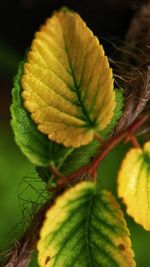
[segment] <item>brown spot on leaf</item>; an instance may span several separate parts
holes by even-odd
[[[51,259],[50,256],[48,256],[45,261],[45,264],[47,264],[50,260]]]
[[[124,245],[125,244],[119,244],[118,246],[119,250],[124,251],[126,249]]]

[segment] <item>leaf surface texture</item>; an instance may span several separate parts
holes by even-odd
[[[113,83],[112,70],[109,66],[108,60],[104,53],[104,51],[98,40],[89,29],[77,13],[67,11],[61,11],[55,13],[36,34],[31,47],[31,51],[28,53],[27,62],[24,67],[24,74],[22,78],[22,85],[23,89],[22,96],[24,100],[24,106],[31,114],[32,119],[36,123],[39,130],[43,133],[47,135],[49,139],[63,144],[68,147],[78,147],[87,144],[93,140],[95,132],[99,133],[107,127],[113,116],[116,103],[115,98],[115,93],[113,89]]]
[[[82,182],[67,191],[61,196],[58,197],[53,207],[47,211],[45,221],[40,234],[40,239],[38,243],[38,249],[39,253],[38,257],[39,265],[42,267],[96,267],[100,266],[107,267],[114,267],[118,266],[122,267],[131,266],[135,266],[135,263],[133,259],[133,252],[131,249],[130,245],[129,233],[119,205],[111,194],[104,190],[98,193],[96,192],[95,185],[91,182]]]
[[[85,164],[89,162],[91,157],[94,156],[99,145],[99,142],[94,141],[87,145],[76,149],[71,148],[67,148],[60,144],[58,144],[49,140],[48,137],[40,132],[33,121],[30,117],[30,115],[24,107],[23,105],[23,101],[21,97],[21,80],[23,69],[24,61],[19,64],[18,72],[14,80],[14,87],[12,92],[13,98],[13,102],[11,106],[11,112],[12,118],[11,123],[14,133],[16,141],[22,151],[31,162],[36,165],[41,166],[49,166],[52,161],[60,170],[66,174],[76,170]]]

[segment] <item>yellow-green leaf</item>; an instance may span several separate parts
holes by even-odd
[[[150,142],[146,142],[143,149],[138,148],[134,148],[129,151],[126,156],[122,163],[121,168],[118,175],[118,195],[123,198],[123,200],[127,207],[127,211],[129,215],[133,217],[135,221],[143,226],[146,230],[150,230]]]
[[[129,237],[129,233],[119,205],[111,194],[104,190],[97,192],[95,186],[92,182],[82,182],[65,192],[62,196],[58,197],[54,206],[47,211],[46,218],[40,233],[40,239],[38,243],[38,260],[40,267],[120,267],[131,267],[136,265],[133,259],[134,252],[131,249],[131,245]]]
[[[23,89],[22,96],[24,100],[24,106],[31,114],[32,119],[36,123],[39,130],[44,134],[48,135],[49,139],[57,142],[62,143],[66,146],[79,147],[88,143],[93,140],[95,132],[99,133],[107,127],[113,116],[116,103],[115,98],[115,93],[113,89],[113,83],[112,70],[109,66],[108,60],[104,53],[103,47],[100,45],[98,40],[89,29],[77,13],[63,11],[56,12],[36,34],[32,44],[31,49],[27,56],[27,62],[24,67],[24,74],[22,78],[22,85]]]

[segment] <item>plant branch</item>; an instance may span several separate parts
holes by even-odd
[[[132,134],[128,136],[125,141],[126,143],[130,141],[132,144],[134,148],[141,148],[141,147],[136,137]]]
[[[93,176],[97,169],[100,163],[116,145],[120,144],[119,143],[127,138],[129,140],[131,140],[132,144],[134,139],[134,146],[135,144],[138,148],[139,147],[138,143],[137,143],[133,137],[135,133],[149,118],[149,116],[148,115],[144,115],[144,116],[135,121],[135,122],[126,129],[102,143],[99,148],[98,151],[100,151],[96,157],[90,163],[78,170],[72,173],[67,176],[57,176],[58,180],[57,179],[57,184],[56,188],[52,188],[49,190],[53,191],[57,191],[59,189],[57,188],[62,188],[66,185],[71,182],[76,178],[81,176],[85,173],[87,173]],[[131,138],[132,135],[132,140]]]
[[[52,167],[53,175],[60,179],[57,180],[57,187],[55,188],[56,193],[53,194],[53,197],[48,200],[38,211],[35,215],[30,226],[23,235],[19,242],[15,245],[7,255],[4,263],[0,266],[5,267],[27,267],[31,259],[33,251],[36,249],[36,245],[39,238],[39,232],[43,222],[46,210],[52,205],[53,205],[55,197],[59,195],[62,191],[60,189],[65,187],[68,184],[84,174],[88,173],[89,175],[93,176],[94,183],[96,179],[96,172],[98,167],[101,162],[108,154],[114,147],[122,141],[127,139],[130,140],[131,136],[134,136],[134,133],[147,121],[149,117],[148,115],[144,115],[125,130],[105,141],[99,147],[97,156],[88,164],[80,169],[72,173],[67,176],[63,176],[56,170],[54,166]],[[50,190],[53,191],[54,187]]]

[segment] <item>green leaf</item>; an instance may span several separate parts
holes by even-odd
[[[47,183],[47,182],[50,178],[51,174],[50,173],[49,167],[45,167],[37,166],[35,169],[38,174],[38,175],[43,181]]]
[[[92,182],[82,182],[67,191],[61,196],[56,199],[56,202],[53,207],[48,210],[46,214],[46,218],[40,233],[40,239],[38,243],[38,262],[41,267],[111,267],[132,267],[136,265],[133,259],[134,254],[131,248],[131,245],[129,237],[129,233],[119,205],[111,194],[104,190],[97,192],[95,186]]]
[[[23,68],[24,62],[21,62],[18,69],[18,73],[14,80],[13,97],[13,103],[11,107],[12,120],[11,122],[15,136],[16,141],[22,151],[33,164],[40,166],[48,166],[52,161],[56,165],[59,170],[65,174],[67,174],[76,170],[88,163],[95,154],[99,145],[98,141],[94,141],[87,145],[81,147],[77,149],[70,148],[66,148],[63,146],[50,141],[46,136],[38,131],[36,125],[30,117],[30,115],[23,106],[23,102],[21,96],[21,90],[22,92],[21,83],[21,79],[23,72]],[[121,102],[118,96],[121,92],[117,90],[116,97],[116,110],[118,106],[118,112],[116,111],[112,120],[112,121],[116,121],[118,117],[115,115],[121,113]],[[104,136],[112,131],[112,127],[108,126],[109,127],[103,135]],[[46,177],[44,180],[46,181]]]
[[[67,152],[69,153],[66,153],[66,157],[63,158],[63,160],[60,160],[56,167],[61,172],[66,175],[77,170],[91,161],[94,156],[96,155],[98,147],[100,145],[98,141],[94,140],[89,144],[76,149],[72,149]],[[112,130],[116,125],[118,121],[122,114],[123,102],[123,94],[121,89],[117,89],[115,90],[116,94],[116,106],[114,116],[111,122],[106,129],[102,134],[104,138],[110,134]],[[50,178],[49,169],[47,168],[38,168],[38,172],[40,177],[45,181],[48,181]]]
[[[67,174],[68,174],[75,171],[79,169],[83,166],[84,166],[91,161],[96,154],[97,150],[100,145],[99,142],[95,141],[94,141],[89,144],[85,146],[83,146],[77,149],[72,150],[72,152],[68,156],[59,169],[62,173]]]
[[[101,135],[105,137],[109,135],[113,129],[114,128],[115,128],[117,124],[123,113],[124,99],[123,93],[122,89],[118,88],[116,90],[115,88],[116,101],[116,105],[114,113],[114,115],[111,121],[107,127],[104,131],[102,131]]]
[[[66,151],[66,153],[63,158],[62,157],[59,161],[55,161],[55,166],[62,174],[66,175],[79,169],[84,166],[92,160],[95,155],[100,144],[99,143],[99,142],[94,140],[94,141],[89,144],[85,146],[83,146],[77,149],[73,149],[70,151],[69,149],[68,154]],[[43,181],[47,182],[50,180],[52,181],[53,176],[50,173],[50,168],[48,167],[42,167],[38,166],[37,165],[36,170],[39,176]]]
[[[85,164],[89,162],[90,158],[94,156],[99,145],[98,141],[94,141],[88,145],[80,147],[79,149],[67,148],[63,147],[63,146],[50,141],[46,136],[38,131],[36,126],[32,120],[29,114],[24,107],[21,96],[21,80],[23,69],[24,62],[21,62],[18,69],[18,73],[14,80],[13,97],[13,103],[11,107],[12,120],[11,122],[15,136],[16,141],[22,151],[33,164],[40,166],[48,166],[52,161],[60,170],[66,174],[76,170]],[[48,171],[46,168],[45,170],[47,173],[46,178],[44,172],[40,173],[40,177],[42,177],[46,181],[50,175],[48,177]]]
[[[21,62],[18,69],[18,73],[14,80],[14,87],[12,93],[13,98],[13,102],[11,108],[12,119],[11,124],[15,135],[15,139],[22,151],[27,157],[30,161],[36,165],[42,166],[46,166],[50,164],[50,162],[58,160],[58,162],[60,157],[61,159],[68,149],[67,149],[61,145],[56,144],[55,142],[51,142],[47,137],[38,131],[36,126],[30,117],[29,114],[23,106],[23,104],[21,96],[21,79],[23,71],[23,68],[24,62]]]
[[[109,65],[108,58],[106,57],[102,46],[85,23],[77,13],[62,10],[54,13],[51,18],[47,20],[45,25],[37,32],[31,46],[31,50],[27,56],[27,62],[24,67],[24,71],[22,79],[22,86],[23,90],[22,95],[25,107],[31,114],[31,116],[38,128],[38,130],[47,135],[49,139],[62,144],[67,147],[72,147],[77,148],[83,145],[87,145],[93,140],[95,135],[106,129],[114,114],[116,103],[115,98],[115,94],[113,86],[114,82],[112,71]]]
[[[96,155],[98,147],[100,145],[98,141],[94,140],[89,144],[76,149],[69,150],[67,154],[66,152],[66,157],[63,158],[63,160],[60,160],[56,167],[61,172],[66,175],[77,170],[91,161],[94,156]],[[116,106],[114,116],[111,122],[106,129],[102,134],[104,138],[110,134],[112,130],[116,125],[118,121],[122,114],[123,102],[123,94],[121,89],[117,89],[115,90],[116,96]],[[50,178],[49,169],[47,168],[38,168],[38,173],[41,178],[45,181],[48,181]]]

